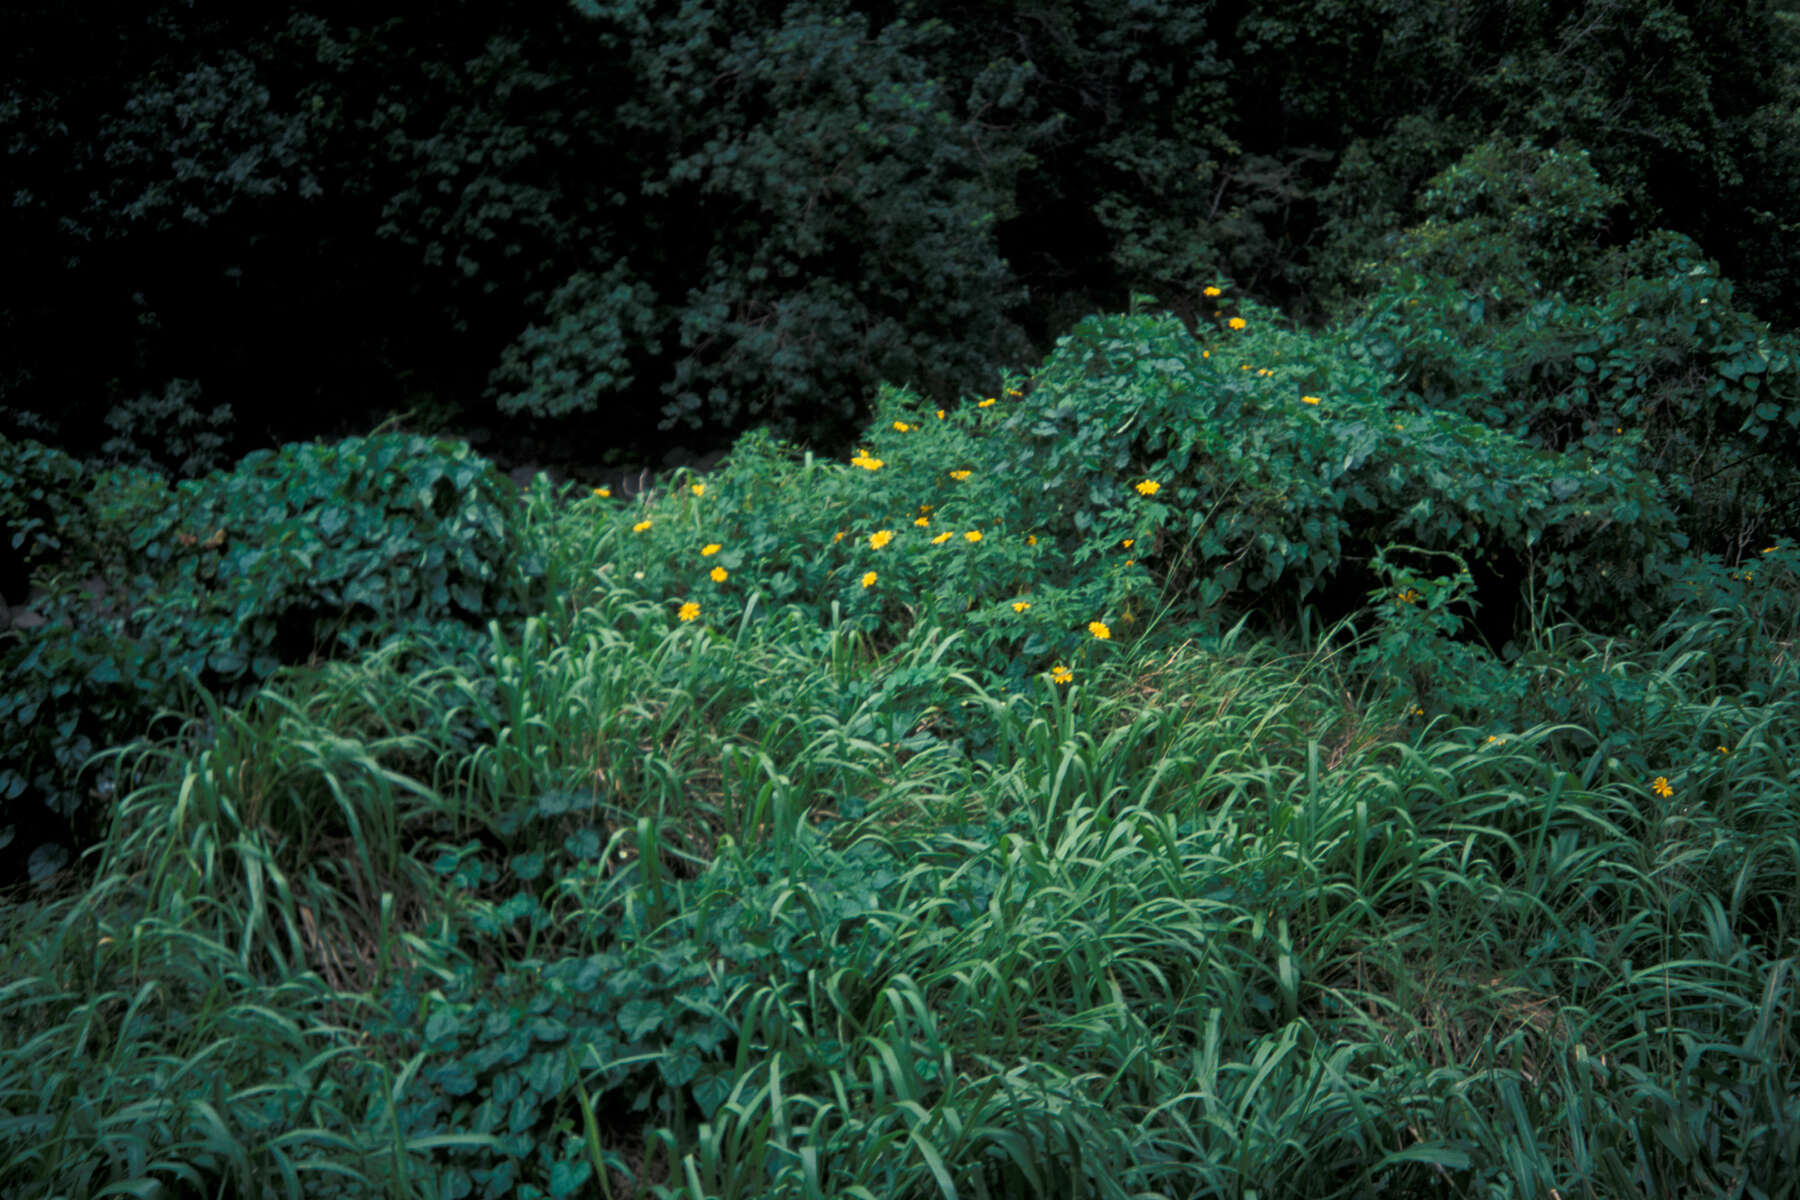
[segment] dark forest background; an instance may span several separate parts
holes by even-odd
[[[753,426],[835,448],[855,429],[881,380],[949,402],[1036,358],[1080,317],[1145,293],[1189,318],[1209,308],[1201,289],[1225,280],[1303,323],[1324,323],[1389,285],[1409,228],[1522,203],[1538,212],[1514,237],[1546,258],[1488,264],[1500,273],[1556,272],[1662,230],[1686,237],[1736,285],[1738,306],[1781,329],[1800,319],[1794,24],[1784,4],[1607,0],[1579,4],[1298,0],[1242,4],[1109,0],[1051,2],[426,4],[27,3],[0,16],[6,68],[0,103],[9,202],[0,207],[0,434],[52,443],[81,456],[191,476],[286,440],[366,431],[395,414],[421,432],[453,431],[500,458],[553,455],[598,467],[718,448]],[[1459,162],[1482,178],[1456,212],[1432,210],[1425,183]],[[1580,196],[1542,196],[1546,154],[1592,165]],[[1611,260],[1614,277],[1579,281],[1593,297],[1632,273]],[[1547,295],[1576,281],[1552,276],[1521,281]],[[1507,279],[1461,279],[1477,300]]]

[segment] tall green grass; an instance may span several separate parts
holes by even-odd
[[[0,923],[0,1189],[16,1195],[589,1195],[683,1197],[1784,1195],[1800,1157],[1795,895],[1800,894],[1799,726],[1791,661],[1760,652],[1721,672],[1722,648],[1779,644],[1758,613],[1719,609],[1628,640],[1542,627],[1486,713],[1426,712],[1362,655],[1372,638],[1344,625],[1292,646],[1176,618],[1085,663],[1072,682],[994,668],[979,637],[932,620],[871,637],[864,623],[747,597],[729,620],[684,622],[620,566],[625,524],[535,495],[558,597],[540,617],[493,628],[480,654],[406,641],[354,662],[293,672],[239,710],[201,705],[176,739],[120,752],[115,824],[80,894],[10,905]]]

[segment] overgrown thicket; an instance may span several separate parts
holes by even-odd
[[[687,1196],[1781,1194],[1800,1149],[1793,893],[1800,871],[1794,744],[1800,550],[1768,524],[1774,492],[1722,506],[1767,543],[1728,558],[1683,549],[1714,522],[1682,454],[1753,458],[1792,433],[1784,370],[1768,369],[1768,423],[1729,388],[1670,394],[1654,411],[1615,411],[1609,390],[1520,392],[1498,421],[1471,384],[1424,381],[1404,299],[1312,335],[1220,287],[1201,332],[1156,311],[1090,317],[1035,370],[956,410],[889,388],[848,462],[747,436],[720,469],[632,499],[535,483],[515,500],[467,450],[389,434],[185,484],[135,552],[168,562],[125,623],[96,634],[135,664],[134,637],[192,611],[238,689],[166,685],[161,729],[115,726],[86,778],[107,795],[105,838],[5,909],[0,949],[16,967],[0,999],[0,1180],[19,1190],[438,1197],[589,1194]],[[229,657],[276,601],[368,616],[368,625],[308,625],[308,653],[258,665]],[[1469,374],[1524,328],[1502,303],[1494,322],[1446,323]],[[57,649],[65,632],[16,637],[13,665],[76,678],[90,660]],[[15,448],[51,511],[83,511],[47,451]],[[250,526],[276,479],[297,479],[285,517]],[[1502,648],[1478,636],[1490,607],[1522,613]],[[1724,288],[1699,287],[1688,302],[1734,329]],[[456,574],[460,546],[485,535],[483,583]],[[1669,261],[1626,248],[1650,294]],[[437,624],[400,619],[435,601]]]
[[[1793,77],[1786,10],[1628,2],[1560,9],[1365,5],[736,6],[585,3],[524,16],[447,3],[427,21],[317,8],[19,6],[3,119],[17,167],[0,460],[0,597],[31,600],[0,636],[0,960],[0,1193],[489,1197],[1788,1195],[1800,1153],[1799,786],[1800,390],[1788,292]],[[584,431],[742,430],[721,466],[635,494],[511,481],[464,438],[367,428],[397,403],[413,428],[501,419],[578,449]],[[250,396],[356,432],[256,450]]]
[[[2,214],[5,430],[117,461],[196,474],[287,438],[363,432],[391,411],[424,425],[635,455],[767,427],[832,445],[856,428],[877,383],[890,381],[946,401],[1043,352],[1080,317],[1149,291],[1186,317],[1208,312],[1201,289],[1222,277],[1311,321],[1353,296],[1372,247],[1417,221],[1423,184],[1475,148],[1529,143],[1571,157],[1585,150],[1612,193],[1580,232],[1613,247],[1665,228],[1697,241],[1764,318],[1791,325],[1797,185],[1793,20],[1784,5],[1626,0],[1552,7],[1370,2],[1231,5],[1083,0],[1042,5],[577,3],[509,10],[458,2],[405,12],[309,3],[250,7],[177,0],[144,6],[13,4],[2,19],[8,66],[0,107],[12,194]]]

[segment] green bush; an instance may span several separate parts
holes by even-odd
[[[172,486],[152,476],[110,471],[88,488],[81,473],[58,467],[57,486],[42,503],[69,513],[74,526],[91,530],[82,555],[58,559],[54,576],[41,566],[38,578],[52,589],[39,603],[44,626],[12,633],[0,662],[8,686],[0,710],[0,743],[10,748],[0,785],[12,816],[36,800],[70,827],[77,843],[92,835],[96,779],[83,770],[93,752],[143,735],[160,710],[191,704],[190,684],[235,704],[285,666],[350,655],[400,634],[426,632],[452,644],[472,642],[489,619],[526,612],[540,567],[518,532],[516,491],[466,445],[383,434],[329,445],[299,444],[247,456],[235,469]]]

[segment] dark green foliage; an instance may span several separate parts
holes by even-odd
[[[70,455],[32,441],[0,438],[0,596],[6,604],[20,608],[27,603],[30,576],[78,548],[86,549],[84,534],[89,523],[82,499],[87,490],[87,471]]]
[[[16,460],[57,466],[54,485],[5,492],[6,503],[30,516],[34,505],[59,511],[70,532],[66,545],[39,539],[35,566],[50,591],[35,604],[43,626],[11,632],[1,662],[7,684],[0,712],[0,742],[9,748],[0,788],[14,814],[41,804],[72,829],[61,836],[81,841],[97,831],[111,787],[87,767],[94,752],[146,734],[160,711],[189,705],[193,684],[237,703],[284,666],[351,654],[396,636],[425,630],[452,643],[469,641],[490,619],[524,612],[539,569],[518,541],[515,493],[509,483],[464,445],[384,434],[330,445],[302,444],[252,455],[232,470],[170,487],[158,477],[111,472],[93,480],[31,444],[7,447]],[[52,565],[41,556],[58,545],[62,551]]]
[[[1037,492],[1050,530],[1097,548],[1136,538],[1163,585],[1210,605],[1236,593],[1248,607],[1278,596],[1306,598],[1396,540],[1485,559],[1511,571],[1535,560],[1555,601],[1583,610],[1617,611],[1647,576],[1654,578],[1674,534],[1673,517],[1654,482],[1626,458],[1535,448],[1513,435],[1441,410],[1410,412],[1390,404],[1388,378],[1356,359],[1353,341],[1286,337],[1267,328],[1272,317],[1242,305],[1246,330],[1221,326],[1202,342],[1170,317],[1094,317],[1064,339],[1011,424],[1020,449],[1008,469],[1017,486]],[[1511,606],[1505,593],[1481,601]],[[1158,485],[1152,495],[1137,493],[1144,481]]]
[[[1584,157],[1493,143],[1473,151],[1425,190],[1426,219],[1394,241],[1385,260],[1368,273],[1376,291],[1349,326],[1363,353],[1394,374],[1395,394],[1410,403],[1460,413],[1545,448],[1620,460],[1664,483],[1685,533],[1701,548],[1731,553],[1789,527],[1800,507],[1791,465],[1800,455],[1800,345],[1744,312],[1716,266],[1687,237],[1659,230],[1620,247],[1604,244],[1605,219],[1620,197],[1604,186]]]

